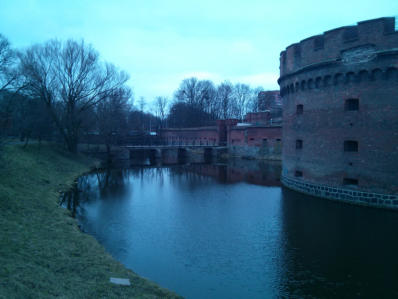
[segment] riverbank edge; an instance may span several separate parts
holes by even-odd
[[[59,194],[68,190],[79,176],[95,168],[96,160],[80,155],[73,155],[52,144],[39,146],[34,144],[25,149],[19,145],[11,145],[5,148],[0,171],[0,265],[0,298],[49,298],[53,297],[70,298],[107,298],[111,297],[146,298],[182,298],[177,295],[134,273],[115,260],[92,236],[82,233],[78,228],[77,222],[68,211],[59,205]],[[113,285],[109,282],[111,277],[128,278],[132,286]]]

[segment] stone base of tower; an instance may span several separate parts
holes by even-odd
[[[288,188],[302,193],[314,196],[331,200],[339,201],[351,204],[368,206],[372,207],[394,209],[398,210],[398,194],[387,194],[366,192],[345,188],[333,187],[321,184],[316,184],[307,182],[301,179],[296,179],[281,175],[281,183]]]

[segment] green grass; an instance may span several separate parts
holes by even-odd
[[[79,230],[75,219],[71,217],[69,211],[59,206],[60,192],[69,188],[77,176],[89,170],[96,163],[89,158],[70,154],[52,145],[41,146],[31,145],[24,150],[19,144],[6,147],[1,163],[0,176],[0,298],[134,298],[174,298],[176,295],[137,275],[113,259],[95,239]],[[122,286],[114,285],[109,282],[110,277],[129,278],[133,286]]]

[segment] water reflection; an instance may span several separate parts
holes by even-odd
[[[392,298],[398,296],[398,262],[396,258],[398,250],[398,216],[397,212],[348,205],[341,203],[329,201],[303,195],[287,189],[283,189],[282,213],[283,237],[284,243],[281,247],[284,251],[284,287],[290,295],[300,298],[312,297],[319,298],[335,298],[339,297],[352,298]]]
[[[279,162],[268,162],[248,161],[238,160],[232,160],[227,164],[193,164],[173,169],[181,174],[188,173],[193,173],[203,177],[204,176],[209,176],[214,178],[221,183],[233,183],[246,182],[252,184],[266,186],[281,186],[280,180],[281,166]]]
[[[115,258],[136,272],[188,298],[258,298],[283,297],[288,298],[397,297],[398,263],[395,257],[398,247],[396,228],[398,224],[398,215],[394,212],[357,207],[318,199],[297,193],[281,187],[279,181],[280,167],[279,163],[257,163],[253,161],[232,161],[228,164],[193,164],[168,167],[141,167],[118,169],[109,169],[80,178],[76,189],[65,204],[74,211],[83,229],[97,238]]]

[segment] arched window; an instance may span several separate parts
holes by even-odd
[[[344,110],[347,111],[358,111],[359,109],[359,99],[355,98],[349,98],[351,99],[346,99],[344,105]]]

